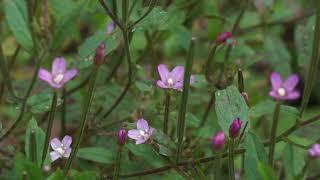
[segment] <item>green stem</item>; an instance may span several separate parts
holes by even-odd
[[[234,139],[230,139],[229,142],[229,148],[228,152],[229,154],[228,158],[229,172],[229,178],[230,180],[234,180],[235,178],[234,163]]]
[[[163,132],[166,134],[168,134],[168,130],[169,114],[170,99],[170,95],[169,92],[166,92],[165,105],[164,117],[163,128]]]
[[[190,83],[190,79],[192,67],[194,56],[194,39],[192,39],[190,45],[188,57],[186,63],[184,76],[183,89],[182,95],[179,112],[178,119],[177,130],[177,134],[178,142],[176,156],[176,162],[177,164],[180,160],[182,153],[183,145],[183,141],[185,126],[185,117],[187,105],[189,90]]]
[[[108,7],[104,1],[105,0],[98,0],[103,8],[105,9],[105,11],[111,18],[118,27],[122,30],[124,30],[124,27],[119,20],[115,14],[113,14],[112,10]]]
[[[66,91],[64,87],[63,90],[62,94],[63,100],[61,110],[61,135],[63,136],[66,132],[66,107],[67,109],[66,105],[66,101],[67,97],[64,95],[66,95]]]
[[[10,75],[7,64],[5,60],[5,58],[3,54],[2,48],[0,46],[0,68],[3,79],[6,86],[11,96],[16,98],[16,96],[14,92],[14,88],[13,88],[11,80]]]
[[[41,55],[36,65],[36,69],[33,75],[33,77],[26,94],[23,101],[19,115],[17,119],[14,123],[3,136],[0,137],[0,142],[2,141],[12,133],[15,128],[17,128],[19,124],[23,118],[25,112],[27,101],[30,96],[35,84],[38,77],[38,74],[40,67],[45,55],[45,53],[43,53],[42,57]]]
[[[51,137],[51,133],[53,125],[54,118],[56,110],[57,102],[57,98],[58,94],[55,89],[53,96],[52,102],[51,106],[51,109],[49,115],[47,128],[45,140],[44,147],[42,154],[42,160],[41,167],[42,167],[46,158],[48,150],[50,138]]]
[[[128,27],[129,30],[133,29],[134,27],[144,19],[151,13],[157,2],[157,0],[150,0],[150,3],[147,11],[137,20]]]
[[[215,82],[213,81],[215,80],[211,79],[210,74],[210,70],[212,63],[213,61],[214,63],[214,58],[218,45],[216,44],[214,44],[211,49],[209,53],[209,55],[206,62],[205,67],[205,75],[206,79],[208,82],[213,84]]]
[[[121,165],[120,167],[121,162],[122,152],[122,145],[119,145],[118,148],[116,159],[115,164],[113,178],[113,180],[119,180],[120,169]]]
[[[209,114],[210,110],[212,107],[215,101],[215,89],[212,93],[210,100],[204,114],[200,123],[199,127],[203,127],[207,120],[207,118]]]
[[[221,155],[219,151],[216,156],[217,156],[216,161],[214,162],[215,164],[214,169],[215,167],[214,172],[214,180],[219,180],[221,179],[220,175],[221,167]]]
[[[86,125],[87,125],[88,116],[92,102],[93,94],[94,96],[95,84],[98,70],[95,66],[95,68],[90,78],[88,88],[88,93],[86,94],[83,106],[83,109],[80,121],[81,122],[79,131],[76,138],[74,145],[73,145],[71,154],[68,160],[64,169],[63,173],[65,176],[67,175],[69,170],[76,155],[82,139]]]
[[[270,137],[269,155],[269,157],[268,162],[270,166],[271,167],[273,168],[274,163],[273,159],[274,155],[276,140],[276,135],[278,123],[279,117],[280,112],[281,104],[278,102],[275,107],[274,112],[272,126]]]
[[[238,89],[240,93],[244,92],[245,90],[244,86],[243,73],[241,68],[239,68],[238,71]]]
[[[303,115],[306,109],[309,102],[311,93],[314,85],[318,69],[319,59],[319,55],[320,35],[320,11],[319,6],[320,8],[320,2],[317,1],[318,4],[317,5],[318,8],[316,14],[316,23],[314,31],[314,36],[312,53],[311,60],[308,71],[307,79],[305,85],[302,99],[301,104],[300,113],[300,117],[303,117]]]
[[[35,131],[36,130],[32,129],[30,139],[30,157],[32,158],[30,158],[33,163],[36,163],[37,161],[37,156],[36,141],[36,136]]]

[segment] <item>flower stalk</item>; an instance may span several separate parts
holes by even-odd
[[[41,167],[42,167],[46,158],[48,150],[50,137],[51,137],[51,134],[53,123],[56,110],[57,102],[57,98],[58,94],[57,91],[54,91],[52,101],[51,108],[48,119],[48,123],[47,128],[45,140],[44,147],[42,154],[42,156]]]
[[[81,123],[79,131],[77,135],[75,143],[73,147],[72,146],[72,151],[70,156],[63,171],[63,173],[65,176],[67,175],[69,170],[76,155],[82,139],[87,122],[88,118],[88,114],[92,103],[92,100],[95,88],[95,84],[98,71],[98,69],[96,66],[91,75],[88,86],[88,92],[86,95],[83,107],[83,109],[80,121]]]
[[[230,180],[234,180],[235,179],[234,162],[234,140],[235,139],[231,138],[229,140],[229,144],[228,148],[229,146],[228,155],[229,155],[228,158],[229,174]]]
[[[280,102],[278,102],[275,107],[274,112],[272,124],[272,127],[270,137],[269,155],[268,162],[271,168],[272,167],[274,166],[274,162],[273,160],[275,148],[276,140],[276,135],[278,123],[280,111],[281,106]]]
[[[176,162],[177,164],[180,160],[182,155],[183,144],[183,140],[185,127],[185,117],[187,105],[189,90],[191,73],[194,55],[194,39],[192,39],[190,43],[190,45],[188,57],[186,63],[183,84],[183,89],[178,118],[177,131],[177,136],[178,142],[176,156]]]
[[[169,114],[170,99],[170,95],[169,92],[166,92],[165,103],[164,102],[165,106],[164,117],[163,128],[163,132],[166,134],[168,134],[168,130]]]
[[[120,168],[121,167],[120,164],[121,164],[122,152],[123,147],[122,145],[118,145],[118,148],[116,158],[114,170],[113,177],[114,180],[119,180]]]
[[[36,134],[34,129],[32,129],[30,139],[30,157],[32,158],[30,158],[33,163],[36,163],[37,161],[37,156],[36,141]]]

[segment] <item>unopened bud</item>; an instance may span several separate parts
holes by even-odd
[[[242,120],[241,122],[240,118],[235,118],[237,119],[234,119],[230,126],[229,130],[229,134],[230,138],[234,138],[233,139],[237,137],[240,133],[242,124]]]
[[[214,149],[214,150],[219,151],[223,149],[225,144],[225,136],[224,132],[221,131],[217,133],[212,137],[212,145]]]
[[[221,34],[216,38],[216,43],[219,45],[226,42],[228,39],[232,37],[232,33],[230,32],[225,32]]]
[[[125,129],[123,128],[119,130],[117,134],[118,141],[118,145],[123,146],[125,144],[127,136],[127,133]]]
[[[104,43],[101,43],[97,49],[96,52],[94,62],[97,67],[99,67],[103,62],[105,54],[105,50],[106,46]]]

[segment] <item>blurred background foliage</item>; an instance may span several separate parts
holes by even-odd
[[[196,37],[195,54],[193,72],[198,79],[191,89],[186,120],[186,143],[184,158],[189,160],[212,155],[210,140],[211,136],[220,129],[213,107],[203,128],[197,128],[200,122],[214,88],[205,78],[203,70],[210,48],[218,34],[232,29],[233,25],[244,6],[244,1],[234,0],[161,0],[147,17],[132,30],[130,47],[133,61],[133,82],[128,93],[111,115],[105,119],[96,119],[96,113],[99,108],[108,109],[119,95],[127,80],[127,65],[124,57],[122,37],[118,27],[110,34],[106,34],[106,27],[111,21],[97,0],[47,0],[43,1],[3,0],[0,4],[0,43],[10,68],[13,85],[18,95],[23,96],[28,88],[35,66],[36,58],[34,54],[35,45],[41,51],[47,51],[42,67],[49,68],[55,56],[65,56],[70,67],[76,66],[80,71],[78,77],[66,85],[66,90],[70,90],[86,79],[91,72],[95,50],[101,42],[105,42],[107,55],[105,63],[100,69],[88,126],[76,163],[76,170],[72,171],[73,179],[92,179],[92,176],[102,177],[111,173],[116,147],[116,140],[113,134],[120,127],[124,125],[128,126],[141,116],[149,121],[152,127],[161,128],[164,110],[163,104],[165,95],[162,89],[156,88],[155,81],[159,78],[156,70],[157,64],[164,63],[171,67],[184,64],[191,37]],[[249,115],[253,140],[257,138],[261,140],[268,138],[274,104],[268,94],[270,88],[268,75],[275,70],[285,77],[295,72],[302,78],[299,87],[301,91],[311,57],[314,23],[315,0],[249,0],[246,10],[234,34],[233,40],[219,47],[215,59],[218,63],[223,63],[228,45],[232,47],[229,58],[232,79],[236,79],[236,69],[241,68],[244,73],[245,90],[249,96],[250,106]],[[29,169],[36,179],[40,176],[36,167],[28,161],[24,150],[26,127],[35,120],[39,127],[45,127],[46,113],[50,109],[52,89],[38,80],[31,96],[27,102],[27,110],[23,121],[13,135],[0,144],[0,178],[8,179],[17,178],[24,169]],[[137,146],[128,142],[122,164],[122,172],[127,173],[165,165],[166,161],[147,144]],[[0,76],[0,135],[17,119],[22,104],[10,99]],[[66,134],[74,135],[79,125],[79,120],[83,98],[87,88],[83,88],[67,97],[66,116],[67,127]],[[303,166],[306,150],[282,142],[276,149],[278,160],[293,161],[293,169],[285,168],[285,173],[289,179]],[[318,123],[298,131],[289,137],[294,141],[307,146],[319,140]],[[278,133],[283,132],[294,123],[297,116],[299,104],[299,100],[288,104],[281,113],[279,124]],[[149,0],[130,0],[130,21],[134,21],[146,11]],[[320,84],[318,77],[305,118],[310,117],[319,111],[320,95],[318,91]],[[171,102],[170,127],[175,127],[177,118],[181,93],[175,91]],[[172,169],[164,173],[145,176],[154,179],[177,179],[182,178]],[[60,125],[62,100],[60,99],[52,136],[61,136]],[[207,172],[211,166],[210,162],[195,166]],[[236,170],[241,168],[240,157],[236,158]],[[52,165],[50,172],[54,171],[63,161]],[[119,67],[113,77],[109,76],[114,67]],[[317,173],[318,161],[315,165],[311,174]],[[176,128],[170,128],[170,135],[174,136]],[[31,12],[34,17],[33,21],[27,20]],[[198,172],[195,170],[190,172],[195,178]],[[34,3],[32,7],[27,6],[27,2]],[[254,179],[261,176],[252,176],[247,179]],[[121,14],[121,8],[117,8],[118,14]],[[52,176],[59,176],[59,170]],[[250,142],[246,142],[244,146],[250,146]],[[42,131],[38,136],[44,136]],[[264,169],[262,164],[258,169]],[[224,163],[225,172],[227,167]],[[113,3],[109,0],[107,4]]]

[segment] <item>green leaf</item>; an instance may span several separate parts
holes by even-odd
[[[229,86],[228,88],[224,90],[220,90],[215,93],[216,102],[215,103],[215,108],[217,115],[218,119],[218,123],[222,129],[226,134],[229,134],[229,127],[232,122],[234,119],[239,118],[243,121],[243,125],[244,124],[249,121],[249,109],[244,99],[235,86]],[[248,130],[250,126],[248,122],[248,126],[246,130]]]
[[[98,31],[98,32],[86,39],[84,43],[79,47],[78,51],[81,58],[83,58],[95,53],[96,50],[100,44],[106,40],[107,36],[105,31]]]
[[[244,165],[246,174],[246,178],[252,180],[256,179],[259,177],[259,173],[256,167],[257,167],[258,162],[267,163],[267,154],[261,141],[258,136],[251,132],[248,132],[245,139],[244,146],[246,150],[245,153],[245,160]]]
[[[198,127],[200,123],[200,119],[193,114],[189,112],[187,112],[186,115],[186,126],[189,127],[196,128]]]
[[[274,173],[272,168],[263,163],[259,162],[258,163],[258,170],[260,174],[262,180],[276,180],[276,177]]]
[[[161,9],[163,8],[159,7],[155,7],[146,18],[139,23],[134,29],[134,31],[136,30],[141,31],[149,29],[156,29],[160,27],[168,21],[169,17],[167,12]]]
[[[274,109],[276,104],[277,103],[271,100],[267,100],[259,103],[251,108],[249,113],[251,118],[258,118],[264,115],[273,114]],[[281,105],[281,110],[280,112],[286,115],[288,115],[297,118],[299,117],[299,111],[297,108],[285,105]]]
[[[176,147],[175,143],[174,143],[168,135],[163,133],[162,131],[158,130],[153,134],[153,139],[158,143],[159,147],[159,154],[166,156],[170,156],[174,155],[174,154]]]
[[[57,170],[48,177],[47,180],[60,180],[64,179],[64,177],[62,171],[59,169]]]
[[[27,174],[28,179],[33,179],[37,180],[39,179],[43,179],[41,169],[36,166],[36,164],[34,164],[25,157],[20,153],[18,153],[15,157],[15,166],[16,172],[20,178],[18,179],[22,179],[22,175],[25,171]]]
[[[98,172],[90,171],[85,171],[83,172],[77,172],[73,175],[71,179],[74,180],[89,180],[96,179],[100,179],[97,173]]]
[[[283,159],[284,157],[284,165],[285,171],[288,177],[293,177],[299,175],[299,174],[302,170],[305,164],[304,158],[305,154],[298,151],[291,145],[289,144],[287,144],[284,149],[284,154]]]
[[[49,89],[45,91],[43,91],[34,95],[27,100],[27,105],[31,112],[35,114],[40,114],[49,111],[51,107],[52,95],[52,91]]]
[[[35,131],[36,142],[36,146],[37,164],[39,168],[41,166],[42,158],[42,153],[44,146],[45,137],[45,133],[43,131],[39,126],[38,128],[37,122],[33,117],[29,122],[26,130],[25,141],[25,150],[26,156],[30,161],[31,159],[31,151],[30,153],[31,145],[31,134],[32,130]]]
[[[27,7],[26,4],[24,0],[6,0],[4,8],[6,20],[8,24],[10,29],[13,33],[15,37],[19,44],[28,51],[32,51],[33,47],[33,42],[29,27],[29,25],[27,21],[27,10],[26,12]]]
[[[142,92],[151,92],[153,88],[152,87],[152,86],[142,82],[136,81],[135,84],[138,90]]]
[[[112,164],[114,159],[114,152],[111,151],[111,150],[99,147],[90,147],[88,148],[81,148],[78,150],[77,157],[80,158],[87,160],[88,160],[100,163],[108,164]]]

